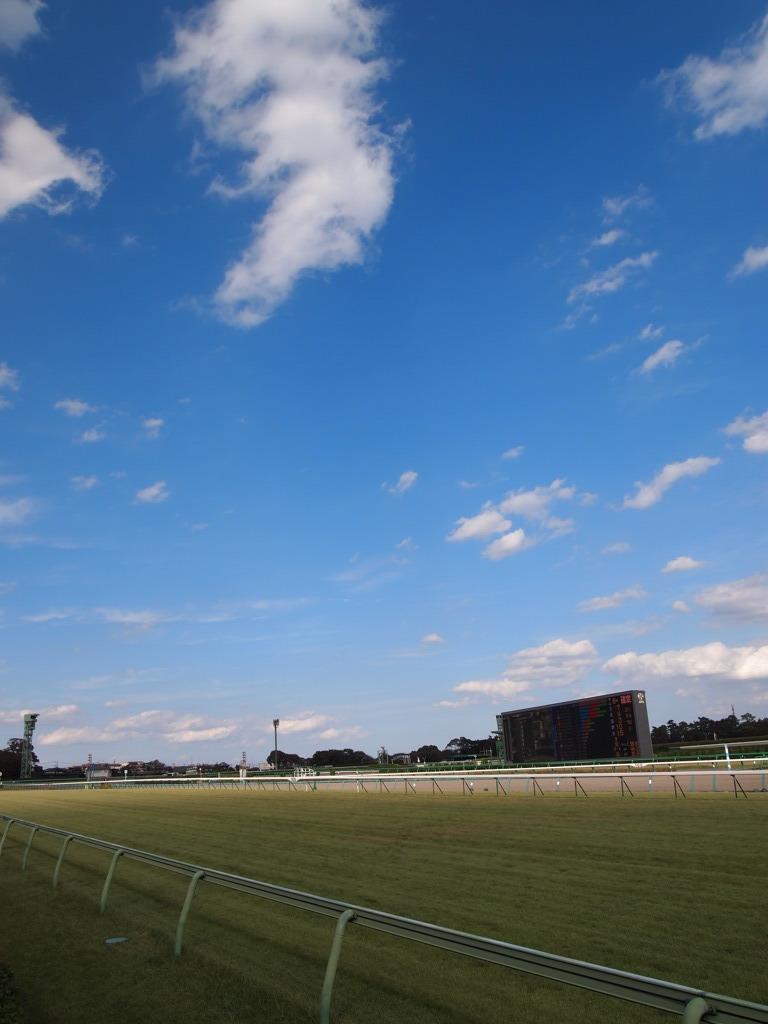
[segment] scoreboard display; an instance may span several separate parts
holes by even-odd
[[[498,729],[503,737],[506,760],[517,763],[544,761],[565,761],[619,759],[638,757],[651,757],[653,753],[645,693],[637,689],[499,714],[497,718]]]

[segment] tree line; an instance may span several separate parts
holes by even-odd
[[[375,757],[364,751],[350,748],[333,748],[316,750],[310,758],[280,750],[270,752],[266,760],[274,768],[276,752],[278,768],[307,767],[341,767],[393,763],[436,763],[498,756],[497,735],[493,733],[482,739],[472,739],[462,736],[453,738],[443,748],[433,744],[425,744],[416,749],[389,754],[385,747],[379,748]],[[651,736],[655,748],[677,743],[714,742],[768,738],[768,717],[758,718],[749,712],[737,717],[734,712],[717,720],[702,716],[692,722],[670,720],[651,729]],[[12,780],[20,777],[23,740],[14,736],[0,752],[0,772],[5,779]],[[128,762],[124,767],[130,776],[173,774],[174,768],[155,758],[147,762]],[[43,770],[35,753],[31,747],[32,777],[75,774],[71,770],[58,768]],[[222,762],[196,764],[195,768],[203,775],[237,771],[237,766]],[[82,769],[78,766],[76,771],[82,774]]]
[[[650,732],[654,745],[663,745],[677,743],[738,740],[745,740],[768,736],[768,717],[758,718],[749,712],[737,717],[733,711],[730,715],[716,720],[705,717],[701,717],[690,723],[684,721],[678,722],[671,720],[662,725],[654,727]]]

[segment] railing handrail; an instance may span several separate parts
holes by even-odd
[[[153,865],[189,876],[191,880],[177,928],[175,952],[180,953],[185,922],[197,884],[203,881],[282,903],[307,911],[336,918],[339,923],[328,963],[319,1019],[324,1024],[329,1020],[330,997],[345,925],[352,923],[520,971],[681,1015],[685,1024],[705,1021],[712,1024],[768,1024],[768,1006],[643,976],[447,928],[181,861],[102,840],[0,814],[0,819],[7,822],[0,843],[0,856],[12,824],[31,829],[22,864],[24,870],[34,837],[38,832],[62,838],[63,843],[54,875],[55,886],[68,845],[75,842],[112,853],[112,861],[102,894],[101,909],[105,910],[109,888],[119,859],[125,858]]]

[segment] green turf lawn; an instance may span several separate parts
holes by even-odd
[[[748,800],[714,794],[636,796],[493,796],[183,790],[4,791],[0,791],[1,812],[191,862],[474,933],[758,1002],[768,1003],[765,969],[768,794],[752,794]],[[0,860],[0,964],[12,971],[34,1024],[88,1022],[287,1022],[316,1020],[333,921],[202,884],[195,898],[180,959],[172,955],[174,929],[187,886],[185,877],[121,861],[103,917],[97,908],[110,857],[81,847],[69,848],[58,891],[50,885],[60,842],[36,836],[25,874],[19,868],[28,833],[13,827]],[[553,1024],[609,1021],[650,1024],[672,1017],[349,926],[334,993],[332,1018],[340,1024],[376,1024],[411,1018],[425,1024]],[[109,947],[104,940],[120,936],[128,941]]]

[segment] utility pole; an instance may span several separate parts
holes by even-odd
[[[25,714],[24,719],[24,731],[22,749],[22,755],[20,775],[20,780],[30,780],[32,773],[32,755],[31,738],[35,728],[36,722],[39,716],[36,712],[32,714]]]

